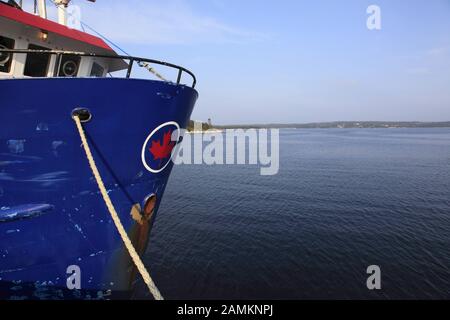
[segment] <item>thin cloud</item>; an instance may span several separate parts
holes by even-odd
[[[426,53],[427,56],[435,57],[440,56],[446,55],[448,53],[449,49],[450,48],[444,47],[437,47],[435,48],[429,49]]]
[[[408,74],[413,75],[423,75],[430,74],[430,72],[429,68],[425,67],[414,67],[406,70]]]
[[[109,3],[104,6],[95,6],[78,3],[82,10],[81,20],[92,26],[98,31],[106,35],[113,35],[115,40],[123,43],[136,44],[188,44],[209,43],[213,44],[236,43],[245,43],[265,40],[269,37],[265,34],[230,25],[215,18],[195,12],[185,1],[168,1],[164,2],[144,1],[129,0]]]

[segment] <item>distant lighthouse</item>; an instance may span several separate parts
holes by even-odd
[[[208,118],[208,125],[211,129],[212,127],[212,123],[211,118]]]

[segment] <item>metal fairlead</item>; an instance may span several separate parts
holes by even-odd
[[[85,108],[76,108],[72,111],[71,115],[73,120],[76,117],[78,117],[82,123],[88,122],[92,119],[92,115],[89,109]]]

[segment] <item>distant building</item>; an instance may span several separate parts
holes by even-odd
[[[212,123],[211,118],[208,118],[208,126],[211,127],[212,127]]]
[[[187,129],[188,131],[201,130],[205,131],[210,129],[212,128],[210,119],[208,119],[208,122],[204,122],[197,120],[189,120],[187,127]]]

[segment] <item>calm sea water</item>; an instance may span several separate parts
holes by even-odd
[[[164,296],[169,299],[230,299],[395,298],[450,298],[450,128],[438,129],[314,129],[300,130],[288,129],[280,131],[280,172],[274,176],[260,176],[258,166],[223,166],[189,165],[176,166],[171,177],[154,227],[145,261]],[[366,286],[366,268],[373,264],[381,266],[382,290],[369,291]],[[137,297],[142,298],[149,296],[142,287]]]

